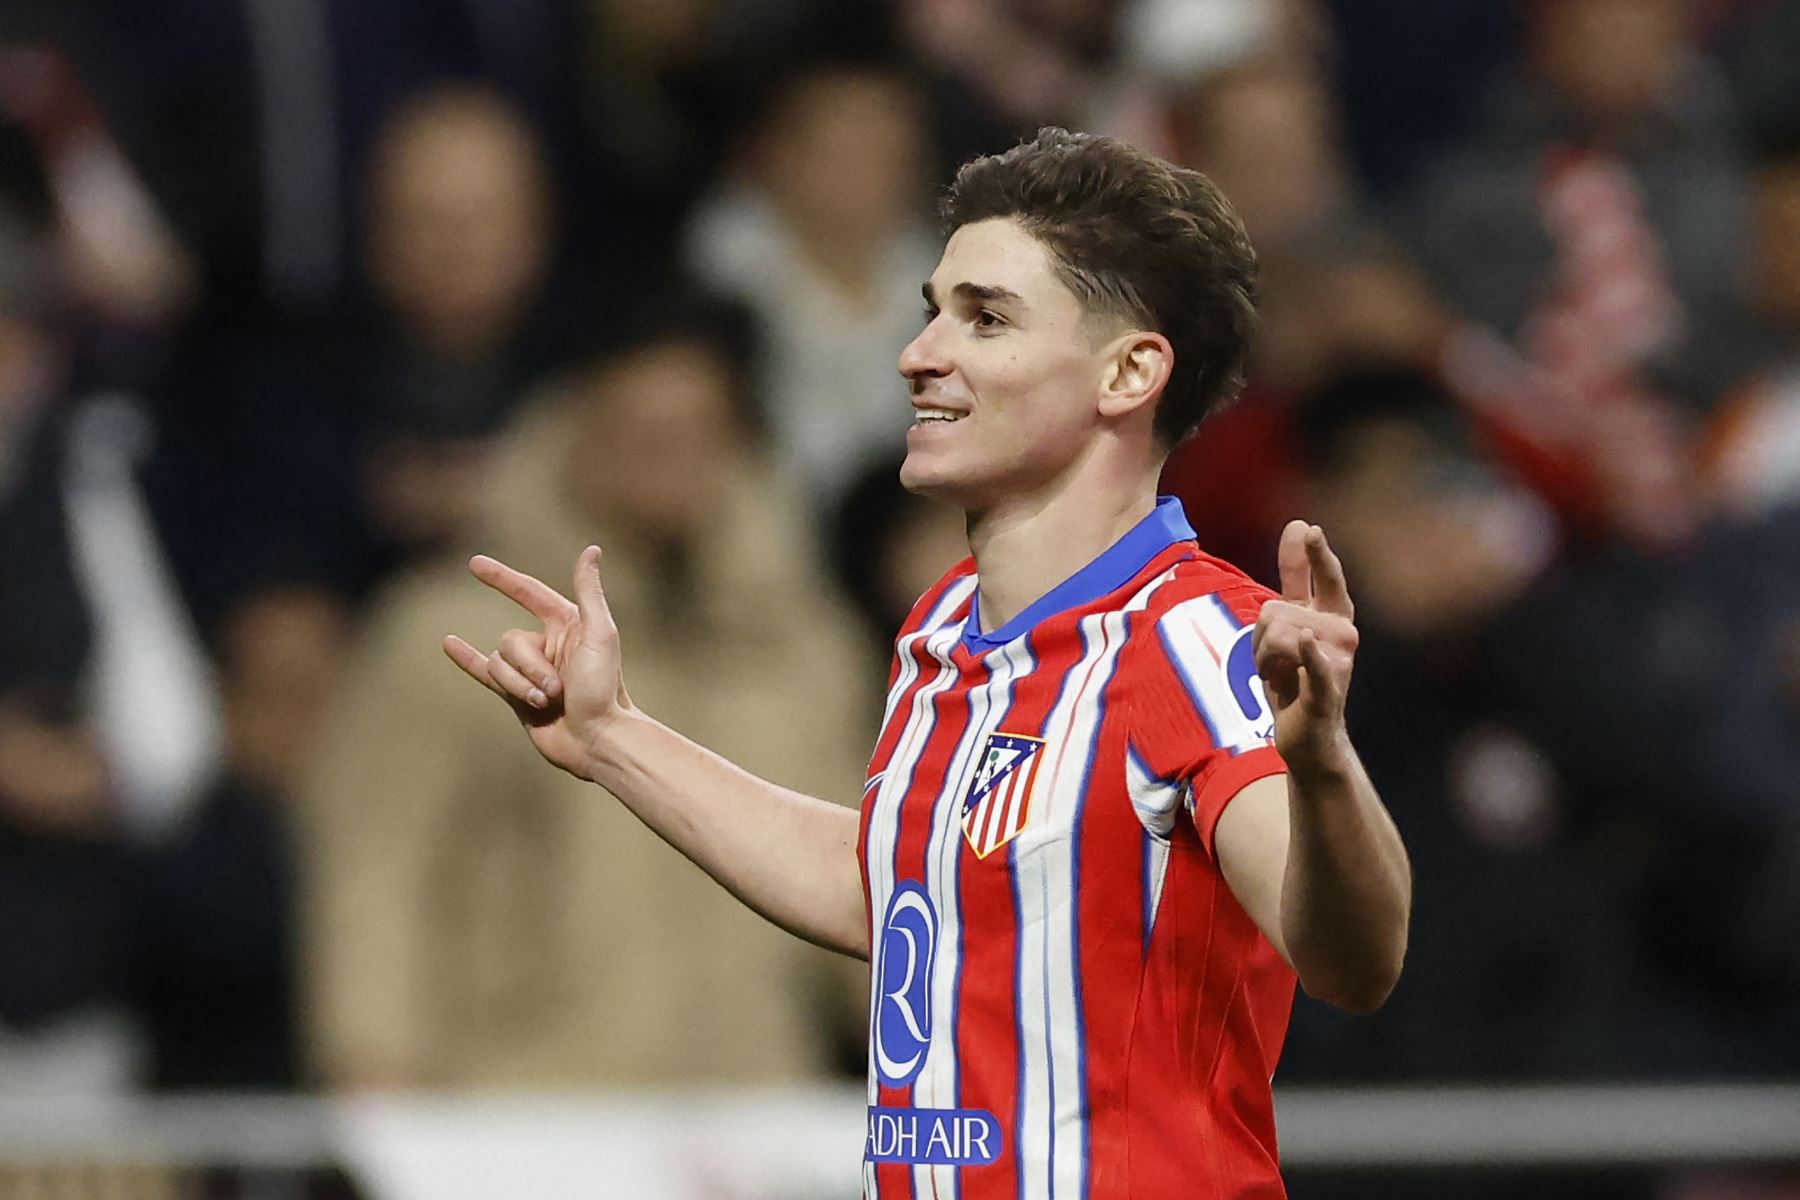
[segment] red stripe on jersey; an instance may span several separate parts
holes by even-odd
[[[921,819],[907,812],[939,795],[949,756],[968,721],[968,691],[954,686],[930,698],[932,727],[924,752],[911,767],[912,780],[900,814],[901,837],[894,850],[894,879],[922,881],[932,822],[928,811]],[[871,774],[889,770],[922,690],[940,681],[948,668],[926,645],[943,626],[960,626],[970,607],[966,598],[944,619],[934,623],[934,633],[916,639],[909,649],[916,676],[894,709],[871,763]],[[867,861],[869,827],[880,788],[865,794],[857,854],[865,864],[862,875],[873,962],[876,935]],[[919,632],[926,619],[942,603],[945,593],[967,573],[959,567],[920,599],[901,634],[901,640]],[[875,1164],[876,1185],[882,1197],[913,1196],[911,1167],[895,1163]],[[885,1106],[910,1105],[912,1088],[895,1088],[880,1084],[876,1103]]]
[[[1126,1069],[1129,1191],[1095,1192],[1096,1196],[1169,1197],[1186,1195],[1250,1200],[1272,1200],[1284,1196],[1275,1153],[1274,1116],[1269,1085],[1285,1034],[1294,986],[1293,976],[1238,904],[1189,823],[1176,824],[1159,912],[1144,969]]]
[[[1019,1187],[1013,1139],[1018,1120],[1019,1050],[1015,1034],[1017,931],[1012,879],[1016,840],[983,860],[967,854],[959,874],[958,898],[964,930],[977,929],[977,934],[964,933],[955,1027],[958,1067],[958,1107],[984,1109],[994,1114],[1007,1144],[1005,1153],[990,1166],[964,1169],[959,1176],[962,1200],[983,1200],[987,1197],[1015,1200]],[[1082,657],[1079,639],[1057,638],[1047,656],[1038,656],[1036,635],[1026,636],[1034,667],[1017,681],[1010,705],[997,730],[1034,737],[1040,736],[1066,676]]]
[[[1086,1022],[1085,1059],[1089,1121],[1089,1195],[1096,1198],[1156,1194],[1129,1191],[1129,1124],[1110,1115],[1128,1112],[1127,1063],[1134,1023],[1106,1019],[1106,1015],[1131,1011],[1137,1002],[1146,942],[1143,868],[1144,831],[1130,808],[1126,772],[1128,711],[1121,694],[1128,664],[1123,664],[1109,684],[1105,701],[1109,717],[1100,728],[1088,790],[1089,797],[1078,830],[1079,963],[1086,1010],[1095,1015]],[[1143,636],[1144,613],[1127,617],[1127,641]]]
[[[890,719],[880,733],[869,764],[868,779],[872,780],[886,772],[907,726],[905,715],[911,712],[920,690],[929,685],[943,668],[925,646],[926,639],[920,638],[909,648],[914,677],[893,707],[896,719]],[[966,560],[929,590],[914,606],[896,639],[899,644],[917,634],[952,586],[965,576],[973,560]],[[876,791],[865,783],[860,815],[857,853],[859,862],[866,862],[867,844]],[[866,915],[873,949],[873,918],[868,871],[861,871]],[[904,666],[898,653],[890,672],[890,691],[899,681]],[[940,625],[960,621],[968,606],[965,599]]]

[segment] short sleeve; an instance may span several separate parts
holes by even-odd
[[[1188,598],[1170,606],[1138,640],[1131,741],[1134,761],[1149,778],[1166,782],[1185,801],[1208,853],[1212,852],[1214,830],[1226,805],[1251,781],[1286,770],[1273,741],[1274,719],[1255,668],[1251,638],[1256,614],[1268,593],[1259,588],[1246,587]]]

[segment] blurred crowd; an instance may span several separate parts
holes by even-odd
[[[1351,730],[1411,849],[1418,885],[1407,977],[1380,1015],[1354,1021],[1302,1001],[1281,1077],[1336,1082],[1800,1076],[1800,71],[1800,0],[479,0],[7,0],[0,33],[0,1089],[568,1088],[859,1075],[867,1013],[859,971],[767,928],[603,797],[541,765],[502,708],[439,655],[447,631],[489,644],[516,615],[461,568],[479,550],[561,585],[584,545],[600,541],[635,699],[681,730],[777,781],[854,804],[879,712],[887,639],[918,592],[964,553],[960,515],[901,492],[895,467],[910,414],[896,366],[939,249],[932,199],[959,162],[1053,123],[1118,135],[1215,176],[1238,206],[1263,259],[1263,321],[1250,389],[1169,464],[1204,547],[1271,581],[1279,529],[1295,514],[1323,523],[1345,559],[1363,629]]]

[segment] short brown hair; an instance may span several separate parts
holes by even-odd
[[[1176,363],[1155,415],[1155,432],[1170,446],[1191,434],[1209,413],[1227,404],[1241,388],[1255,320],[1257,262],[1241,221],[1220,190],[1202,173],[1173,165],[1128,144],[1109,138],[1048,128],[1004,153],[975,159],[960,168],[940,208],[946,235],[965,225],[996,218],[1015,219],[1050,251],[1062,279],[1092,312],[1103,312],[1169,338]]]

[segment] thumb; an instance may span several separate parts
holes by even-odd
[[[579,557],[574,572],[573,591],[584,629],[589,634],[600,633],[612,629],[612,619],[603,592],[599,570],[602,551],[597,545],[589,545]]]

